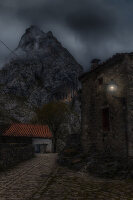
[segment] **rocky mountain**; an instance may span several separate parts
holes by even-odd
[[[8,61],[5,65],[0,72],[0,108],[1,116],[10,116],[14,119],[23,122],[28,122],[32,117],[34,113],[34,108],[39,107],[48,102],[52,99],[56,97],[58,99],[63,98],[69,93],[77,90],[79,86],[78,77],[83,72],[83,68],[79,65],[71,54],[61,44],[53,35],[52,32],[45,33],[36,26],[32,26],[26,30],[20,41],[18,46],[10,56]]]

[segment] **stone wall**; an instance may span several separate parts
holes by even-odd
[[[83,149],[86,154],[90,153],[91,154],[96,152],[101,154],[106,153],[116,157],[127,157],[127,118],[125,106],[126,106],[123,101],[124,97],[127,101],[127,84],[128,84],[126,67],[127,63],[126,64],[125,59],[118,60],[120,61],[112,62],[108,63],[103,66],[99,66],[97,69],[92,71],[85,76],[82,80],[82,99],[81,97],[82,105],[82,143]],[[110,126],[108,131],[103,130],[103,116],[102,118],[104,108],[109,108],[109,126]],[[116,83],[118,87],[115,95],[108,91],[108,85],[112,80]],[[124,59],[124,54],[123,57]]]
[[[127,61],[127,69],[128,79],[127,94],[127,112],[128,110],[127,114],[128,120],[127,119],[128,133],[128,152],[130,157],[133,157],[133,55],[129,55],[131,56],[128,56]]]
[[[33,157],[34,155],[34,151],[33,146],[28,144],[29,145],[25,144],[0,144],[0,167],[1,169],[5,169],[9,167],[11,167],[21,162],[29,159]]]

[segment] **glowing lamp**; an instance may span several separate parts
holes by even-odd
[[[116,83],[113,81],[111,81],[108,85],[108,86],[107,88],[109,92],[113,93],[117,91],[117,87],[118,87]]]

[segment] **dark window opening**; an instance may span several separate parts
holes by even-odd
[[[110,131],[110,126],[109,113],[109,108],[103,108],[102,111],[102,119],[103,131]]]
[[[103,78],[102,77],[98,79],[98,84],[101,85],[103,84]]]

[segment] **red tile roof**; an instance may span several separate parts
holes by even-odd
[[[12,124],[8,130],[7,129],[3,135],[4,136],[22,137],[31,137],[35,138],[33,137],[44,138],[52,138],[52,133],[47,125],[40,125],[24,124]]]

